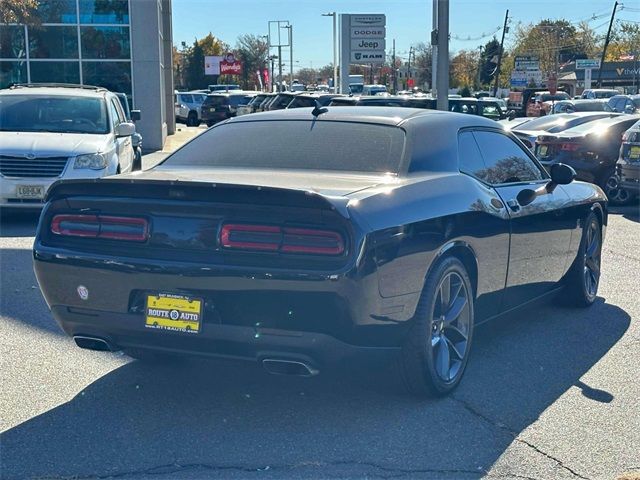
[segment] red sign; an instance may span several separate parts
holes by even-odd
[[[415,85],[415,80],[413,78],[409,78],[408,80],[407,78],[407,84],[408,88],[413,88]]]
[[[263,80],[265,85],[268,85],[269,83],[269,70],[265,68],[262,73],[263,75]]]
[[[233,53],[227,53],[223,59],[220,63],[220,74],[238,75],[242,73],[242,63],[236,59]]]

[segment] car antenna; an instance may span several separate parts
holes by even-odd
[[[315,104],[315,106],[311,113],[315,117],[317,117],[322,114],[328,112],[328,108],[322,106],[318,100],[314,100]]]

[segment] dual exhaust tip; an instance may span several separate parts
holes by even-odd
[[[262,361],[263,368],[269,373],[277,375],[281,375],[310,377],[318,374],[320,371],[304,361],[273,358],[264,358]],[[78,347],[91,350],[100,351],[118,351],[111,344],[102,338],[77,335],[73,338]]]

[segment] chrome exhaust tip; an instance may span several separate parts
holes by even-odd
[[[78,336],[72,336],[77,346],[81,348],[86,349],[98,351],[116,351],[111,346],[106,340],[100,338],[77,335]]]
[[[279,375],[299,376],[308,377],[318,375],[319,370],[302,361],[269,358],[268,358],[262,360],[262,365],[268,373]]]

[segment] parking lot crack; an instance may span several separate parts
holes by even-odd
[[[451,399],[464,407],[468,412],[494,427],[511,435],[515,441],[528,447],[534,450],[538,453],[544,456],[555,463],[561,468],[567,471],[576,477],[585,480],[589,480],[588,477],[583,476],[565,464],[559,459],[545,452],[533,444],[520,438],[517,432],[512,429],[505,424],[495,421],[481,412],[469,403],[452,395]]]

